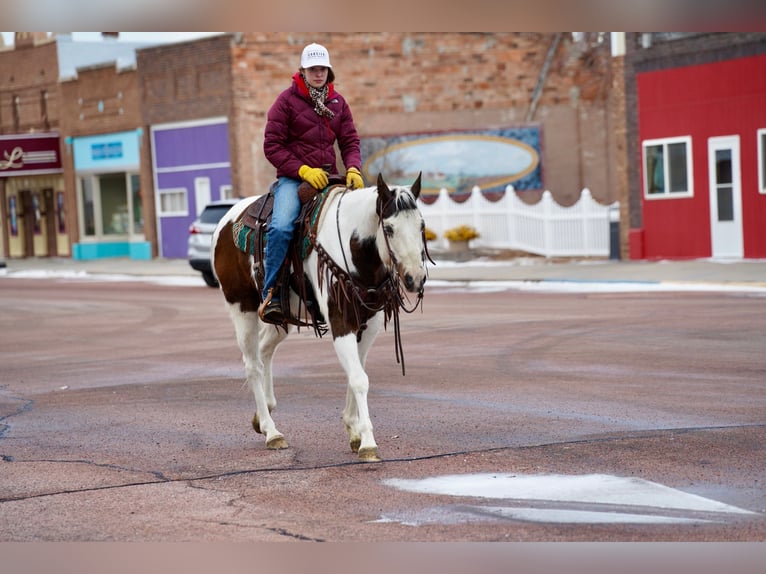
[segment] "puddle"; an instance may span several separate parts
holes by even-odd
[[[479,474],[448,475],[417,479],[390,479],[382,481],[385,485],[401,490],[425,494],[465,498],[504,500],[504,505],[459,504],[427,508],[419,511],[407,511],[395,516],[387,515],[380,518],[379,522],[397,522],[414,526],[427,523],[450,523],[488,521],[514,521],[548,523],[613,524],[671,524],[721,522],[736,516],[753,515],[757,513],[639,478],[599,474],[583,475],[524,475],[505,473],[483,473]]]

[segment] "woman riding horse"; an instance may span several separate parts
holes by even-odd
[[[300,210],[298,188],[302,179],[316,189],[322,189],[328,185],[328,175],[338,174],[334,146],[337,140],[343,162],[346,168],[346,184],[349,189],[365,187],[360,171],[361,161],[359,138],[350,109],[345,100],[334,88],[334,74],[327,49],[321,45],[312,42],[302,50],[299,70],[293,77],[292,85],[281,93],[269,110],[264,135],[264,155],[276,169],[277,181],[273,191],[274,201],[272,218],[267,233],[264,263],[264,283],[261,295],[262,302],[258,310],[260,318],[265,322],[281,324],[284,319],[280,302],[274,288],[294,232],[295,222]]]

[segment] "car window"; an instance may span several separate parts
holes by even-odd
[[[221,205],[217,206],[208,206],[205,208],[200,216],[200,223],[218,223],[220,220],[231,207],[228,205]]]

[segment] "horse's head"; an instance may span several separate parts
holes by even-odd
[[[426,279],[424,231],[425,224],[416,202],[420,193],[421,181],[420,173],[412,186],[396,186],[389,188],[379,173],[377,181],[378,202],[377,210],[381,223],[378,240],[380,254],[384,264],[397,273],[408,292],[422,292]]]

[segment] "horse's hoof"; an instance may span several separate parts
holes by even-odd
[[[350,446],[353,453],[358,453],[361,443],[361,439],[354,439],[350,441]]]
[[[256,433],[263,434],[260,428],[260,424],[259,419],[257,413],[253,416],[252,422],[252,426]]]
[[[377,447],[366,447],[358,450],[358,454],[360,461],[365,462],[382,462]]]
[[[276,450],[287,449],[289,445],[283,436],[277,436],[267,441],[266,445],[268,449],[272,450]]]

